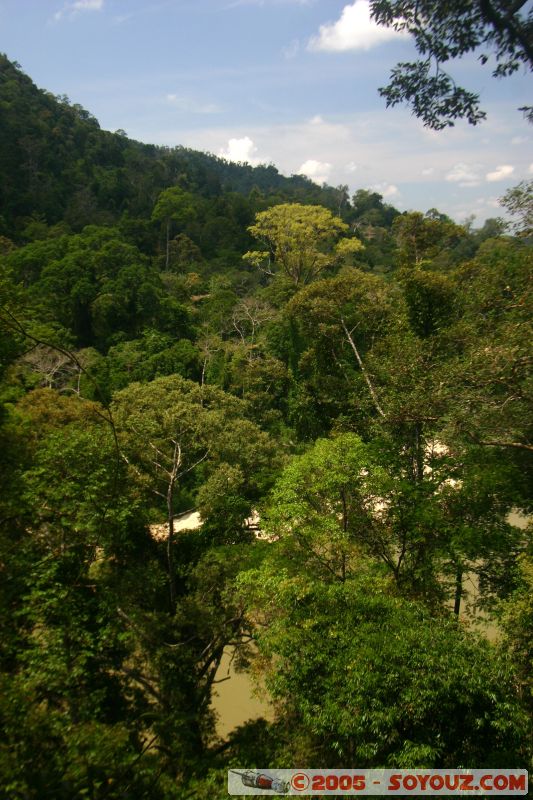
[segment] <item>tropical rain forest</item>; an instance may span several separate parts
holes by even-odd
[[[532,184],[522,181],[500,201],[509,218],[459,224],[437,210],[400,212],[377,191],[317,185],[303,176],[284,177],[273,165],[238,164],[188,148],[148,145],[106,130],[83,107],[39,89],[16,63],[0,57],[0,797],[9,800],[219,800],[227,796],[227,769],[308,766],[328,768],[531,768],[533,569],[530,519],[533,443],[531,356]],[[260,709],[227,728],[217,699],[234,680]]]

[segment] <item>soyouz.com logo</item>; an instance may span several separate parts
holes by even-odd
[[[526,770],[493,769],[457,770],[355,770],[233,769],[228,771],[228,792],[232,795],[260,795],[264,796],[283,795],[349,795],[458,795],[469,794],[475,796],[507,795],[524,796],[528,791],[528,774]]]

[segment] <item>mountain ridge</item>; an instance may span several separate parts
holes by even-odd
[[[159,192],[176,184],[205,197],[216,197],[228,191],[246,195],[253,191],[263,194],[280,194],[280,201],[317,202],[332,208],[338,205],[337,190],[332,187],[320,187],[304,176],[285,177],[273,164],[254,166],[228,161],[218,156],[178,145],[174,148],[142,143],[130,138],[122,131],[111,132],[102,129],[96,118],[79,104],[72,104],[65,95],[55,95],[38,87],[17,63],[0,54],[0,203],[2,211],[0,234],[17,237],[21,218],[41,217],[49,226],[65,220],[73,230],[79,230],[87,223],[113,224],[124,212],[134,217],[149,214]]]

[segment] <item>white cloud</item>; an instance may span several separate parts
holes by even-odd
[[[252,139],[245,135],[243,138],[229,138],[228,145],[226,150],[220,148],[219,153],[221,157],[233,162],[248,163],[253,166],[259,164],[260,160],[254,156],[257,152],[257,148]]]
[[[430,176],[434,174],[435,170],[433,167],[428,167],[430,168],[426,168],[422,169],[421,174],[424,176]]]
[[[493,182],[502,180],[511,175],[514,171],[514,166],[510,165],[501,165],[497,166],[495,170],[486,174],[486,180],[489,182]]]
[[[528,142],[528,138],[521,136],[516,136],[511,139],[511,144],[514,145],[518,145],[523,144]]]
[[[377,24],[370,17],[370,9],[369,0],[355,0],[354,4],[344,6],[340,18],[335,22],[321,25],[318,34],[309,40],[308,49],[314,51],[326,51],[339,52],[351,50],[367,50],[386,41],[403,36],[404,34]]]
[[[320,185],[328,181],[332,166],[330,163],[318,161],[313,159],[308,159],[298,170],[298,174],[303,174],[311,180]]]
[[[480,181],[479,170],[479,166],[475,165],[469,165],[465,163],[459,163],[454,165],[450,171],[445,176],[445,181],[457,183],[462,187],[473,187],[479,185]]]
[[[352,173],[356,172],[358,168],[358,164],[354,161],[350,161],[346,166],[346,169],[348,173]]]
[[[529,165],[528,172],[531,174],[533,174],[533,163],[532,163]]]
[[[372,190],[377,192],[383,196],[383,198],[387,198],[394,197],[399,195],[399,190],[397,186],[393,184],[389,184],[385,182],[381,182],[373,185]]]
[[[81,12],[90,11],[101,11],[104,6],[104,0],[73,0],[70,2],[66,2],[62,10],[57,11],[54,15],[54,19],[59,22],[63,17],[68,16],[72,17]]]
[[[86,11],[95,10],[101,10],[104,4],[104,0],[75,0],[71,5],[72,10]]]

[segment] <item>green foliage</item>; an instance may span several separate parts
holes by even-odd
[[[513,226],[516,233],[521,236],[531,236],[533,233],[533,181],[521,181],[516,187],[509,189],[501,199],[500,202],[514,218]]]
[[[326,209],[319,206],[306,206],[298,204],[280,204],[267,211],[257,214],[255,224],[249,228],[250,233],[263,245],[264,249],[260,251],[250,251],[243,257],[252,264],[272,274],[273,269],[281,271],[297,285],[311,281],[327,268],[334,264],[336,256],[341,257],[357,252],[363,247],[356,239],[344,244],[339,243],[340,249],[334,247],[336,241],[340,235],[348,233],[348,226]]]
[[[5,796],[22,799],[198,798],[223,796],[227,766],[524,766],[528,762],[526,714],[531,713],[529,530],[509,525],[509,510],[531,511],[530,251],[527,230],[527,185],[508,193],[505,204],[521,218],[516,237],[505,236],[505,222],[458,226],[436,210],[400,214],[373,191],[317,186],[302,176],[283,178],[273,166],[239,165],[187,149],[146,146],[104,131],[84,109],[38,90],[15,64],[0,56],[0,200],[0,726],[0,780]],[[226,647],[233,647],[238,667],[265,674],[277,721],[252,720],[219,741],[211,701]],[[472,634],[465,613],[482,629],[488,618],[500,620],[501,643],[490,644]],[[202,527],[184,531],[176,513],[199,511]],[[478,28],[475,14],[463,32]],[[443,26],[450,8],[438,9]]]
[[[457,276],[458,303],[461,319],[446,335],[446,344],[456,353],[447,367],[446,379],[451,382],[458,401],[451,414],[456,432],[459,428],[467,441],[486,442],[504,449],[530,451],[532,441],[530,425],[531,407],[530,343],[532,338],[531,321],[531,250],[519,242],[502,239],[488,241],[483,244],[476,259],[459,270]]]
[[[105,350],[115,339],[134,338],[141,333],[143,328],[156,325],[159,329],[186,333],[188,320],[185,309],[165,294],[158,274],[136,247],[123,241],[116,229],[89,226],[80,234],[32,244],[15,251],[7,260],[17,279],[29,286],[29,296],[40,309],[41,315],[71,331],[77,344],[83,347],[92,345]]]
[[[9,669],[2,676],[3,689],[0,714],[5,735],[0,754],[1,781],[14,797],[69,797],[81,791],[98,798],[104,790],[114,796],[119,782],[129,797],[149,786],[148,776],[154,776],[150,755],[144,760],[138,719],[146,707],[139,695],[128,686],[122,668],[130,650],[130,639],[124,632],[113,601],[113,573],[136,559],[146,543],[142,528],[141,509],[127,490],[124,473],[109,427],[100,417],[92,417],[76,398],[65,398],[64,411],[70,406],[68,421],[55,404],[53,391],[41,392],[32,408],[33,453],[19,479],[19,506],[28,510],[28,527],[16,547],[5,551],[7,567],[12,576],[4,596],[17,624],[5,649]],[[98,563],[111,565],[110,574],[96,568]],[[10,595],[15,585],[19,590],[18,596]]]
[[[241,574],[239,588],[258,624],[256,639],[266,671],[267,684],[278,704],[279,714],[291,728],[293,757],[305,763],[311,758],[328,767],[340,767],[348,763],[370,766],[430,767],[485,766],[499,761],[503,764],[525,763],[528,742],[528,722],[509,679],[509,673],[490,645],[467,634],[445,619],[430,618],[422,606],[406,602],[392,594],[388,583],[360,559],[358,572],[344,582],[333,580],[319,582],[284,553],[278,558],[273,548],[261,568]]]
[[[191,194],[186,192],[178,186],[173,186],[161,193],[154,207],[152,214],[154,220],[162,221],[166,224],[169,221],[174,221],[180,224],[186,222],[194,212],[194,198]]]
[[[463,118],[475,126],[487,116],[479,107],[479,95],[456,85],[452,77],[443,70],[442,65],[452,60],[481,50],[480,60],[483,65],[494,59],[492,77],[507,77],[523,67],[531,69],[533,65],[533,49],[531,45],[531,11],[522,3],[510,7],[499,0],[478,3],[459,0],[413,2],[404,0],[371,0],[371,16],[379,24],[409,33],[413,37],[416,48],[422,59],[414,62],[400,63],[392,71],[389,85],[379,90],[389,107],[406,101],[417,117],[421,118],[427,127],[437,130],[454,125],[454,120]],[[531,113],[531,109],[526,107],[521,110]]]
[[[399,248],[399,259],[401,265],[418,267],[425,262],[443,258],[465,235],[465,229],[443,215],[429,211],[424,215],[419,212],[411,212],[395,217],[392,228]],[[441,266],[447,266],[445,261]]]
[[[503,603],[500,609],[502,616],[502,624],[505,635],[504,646],[516,668],[520,684],[520,689],[527,708],[533,710],[533,685],[531,669],[533,658],[533,566],[530,554],[523,554],[519,562],[520,579],[514,594]]]
[[[424,338],[432,335],[451,324],[455,315],[454,303],[456,295],[455,286],[452,280],[446,274],[419,269],[421,270],[405,270],[402,276],[403,280],[404,293],[407,305],[410,324],[415,333]]]
[[[399,295],[381,279],[353,268],[346,268],[335,277],[316,281],[295,294],[288,306],[289,313],[296,323],[301,336],[300,353],[294,353],[292,358],[299,356],[296,367],[299,374],[299,400],[295,410],[300,415],[306,413],[299,407],[302,399],[306,409],[313,408],[311,413],[318,423],[313,435],[329,430],[324,419],[333,419],[341,414],[365,413],[369,415],[381,408],[371,380],[364,366],[364,360],[369,350],[373,349],[376,340],[404,327],[404,311]]]
[[[480,575],[481,598],[487,603],[495,596],[505,596],[516,579],[512,566],[524,545],[524,535],[506,523],[506,482],[491,464],[481,468],[476,460],[467,465],[428,442],[421,454],[404,438],[403,452],[398,450],[394,438],[375,440],[367,444],[353,433],[343,433],[330,440],[318,440],[308,452],[294,459],[285,470],[272,491],[263,524],[268,535],[309,573],[319,578],[344,581],[358,573],[361,552],[385,566],[404,595],[422,598],[430,607],[455,596],[457,573],[470,572]]]
[[[345,434],[332,440],[318,440],[310,451],[291,462],[274,488],[264,526],[267,533],[275,539],[288,539],[289,548],[296,547],[303,567],[320,577],[334,577],[344,581],[357,567],[360,546],[366,544],[371,551],[381,554],[387,551],[386,539],[379,531],[379,514],[375,514],[375,508],[389,493],[390,479],[386,471],[377,464],[370,448],[354,434]]]
[[[186,378],[195,378],[199,371],[199,351],[189,339],[181,339],[177,341],[170,335],[151,329],[146,329],[141,338],[128,341],[110,348],[107,357],[109,376],[109,388],[111,393],[125,387],[132,382],[147,382],[161,376],[178,374]]]
[[[122,455],[129,466],[133,478],[145,494],[153,493],[166,510],[167,528],[167,567],[171,609],[175,609],[177,594],[182,590],[175,565],[174,516],[184,498],[195,495],[201,487],[199,498],[202,510],[216,516],[206,519],[219,533],[215,537],[221,541],[239,540],[244,518],[251,511],[251,503],[268,489],[278,460],[270,438],[250,421],[242,417],[245,407],[242,402],[213,387],[202,386],[174,375],[144,384],[135,383],[115,395],[112,409],[119,433]],[[225,484],[231,495],[225,498],[213,497],[213,493]],[[225,514],[221,520],[217,514]]]
[[[268,484],[275,465],[273,442],[252,422],[243,417],[247,407],[242,402],[214,387],[202,386],[174,375],[143,384],[135,383],[115,395],[112,408],[117,427],[124,440],[124,446],[142,471],[153,476],[156,486],[160,480],[165,484],[164,464],[158,464],[158,455],[171,459],[178,440],[181,451],[181,467],[195,484],[191,468],[198,461],[199,474],[204,475],[208,464],[242,464],[250,492],[262,492]]]

